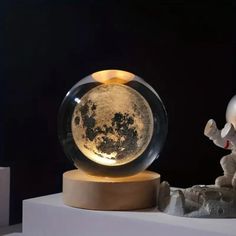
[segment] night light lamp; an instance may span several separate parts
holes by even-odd
[[[74,164],[78,169],[66,172],[63,176],[63,193],[64,203],[71,206],[89,209],[104,210],[126,210],[146,208],[156,205],[160,180],[160,174],[145,170],[158,156],[164,144],[167,133],[167,115],[163,104],[160,98],[154,89],[141,78],[129,72],[118,70],[104,70],[92,74],[86,77],[73,86],[64,99],[60,108],[58,119],[58,126],[59,138],[66,155]]]

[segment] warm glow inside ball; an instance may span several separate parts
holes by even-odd
[[[105,70],[94,73],[79,81],[67,94],[61,105],[58,118],[58,124],[59,138],[64,148],[65,153],[73,162],[75,166],[91,174],[106,176],[119,176],[132,175],[145,169],[158,157],[165,140],[167,133],[167,117],[165,109],[159,97],[153,88],[136,75],[125,71],[117,70]]]

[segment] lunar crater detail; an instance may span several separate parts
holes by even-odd
[[[135,159],[142,154],[147,147],[151,139],[153,131],[153,117],[151,109],[149,105],[142,95],[135,90],[125,85],[117,84],[105,84],[96,87],[89,91],[81,98],[79,103],[75,107],[71,124],[73,137],[77,146],[84,155],[91,160],[103,165],[123,165]]]

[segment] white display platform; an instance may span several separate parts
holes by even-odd
[[[236,236],[236,219],[204,219],[177,217],[164,214],[155,210],[156,209],[131,212],[99,211],[87,210],[69,207],[64,205],[62,199],[62,194],[55,194],[42,197],[24,200],[23,205],[23,236],[50,236],[54,235],[59,236],[133,236],[131,235],[140,236],[197,236]]]
[[[0,167],[0,226],[5,226],[9,224],[9,208],[10,190],[10,168],[8,167]]]

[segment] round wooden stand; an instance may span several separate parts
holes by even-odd
[[[63,173],[63,199],[65,204],[74,207],[98,210],[131,210],[148,208],[156,206],[157,199],[160,182],[160,175],[154,172],[148,171],[144,171],[135,175],[126,177],[102,177],[89,175],[79,170],[74,170]]]

